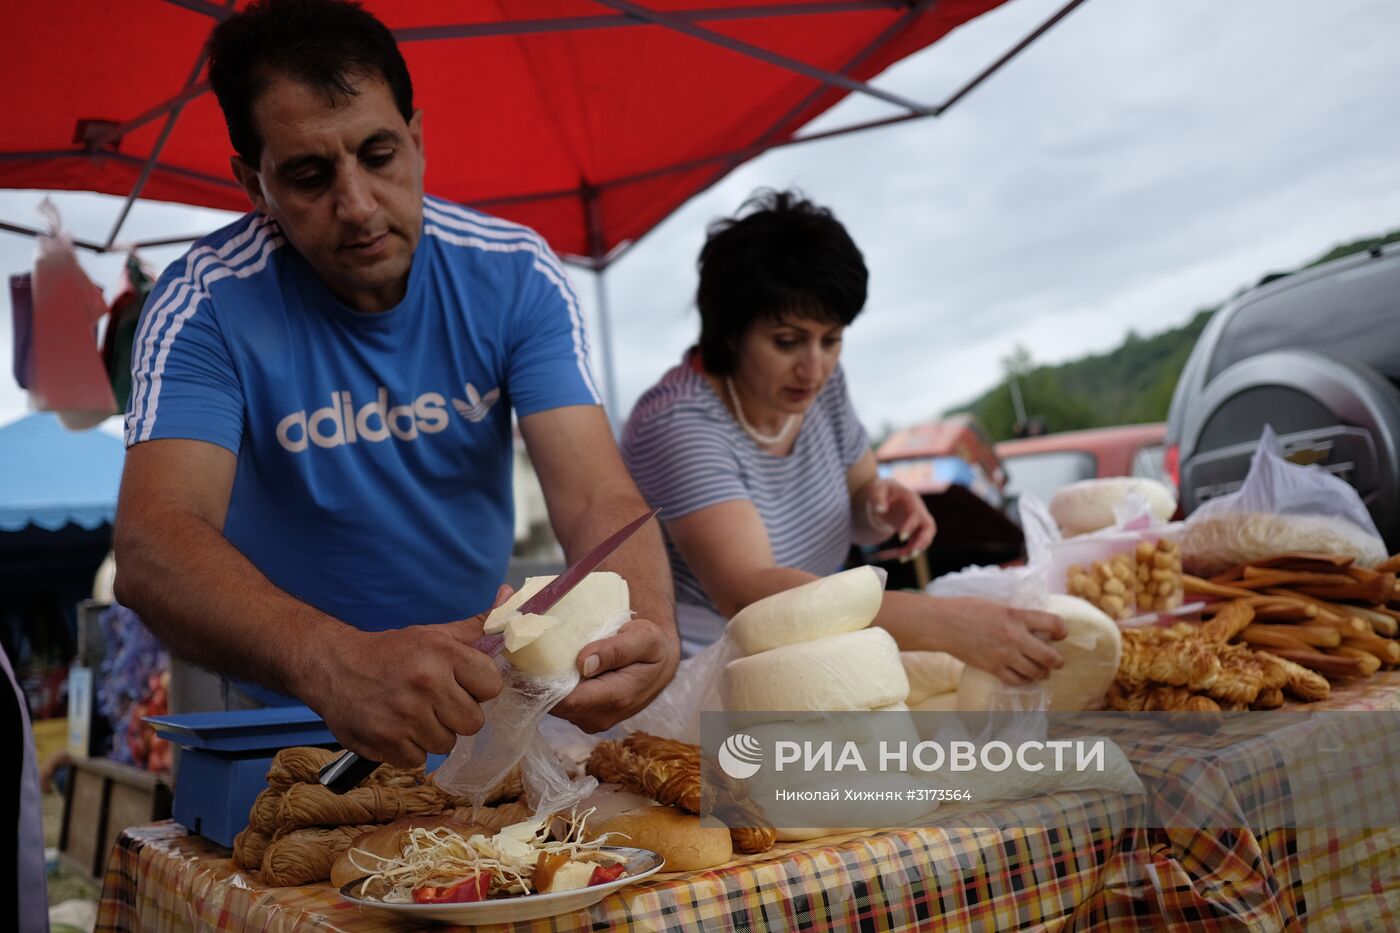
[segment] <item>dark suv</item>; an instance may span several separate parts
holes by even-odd
[[[1266,281],[1227,304],[1210,320],[1189,357],[1173,395],[1168,418],[1166,465],[1179,490],[1183,509],[1188,514],[1204,501],[1239,488],[1266,422],[1278,434],[1286,456],[1294,462],[1319,465],[1357,488],[1392,552],[1400,548],[1400,244],[1392,244]]]

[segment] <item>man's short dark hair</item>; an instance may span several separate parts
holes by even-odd
[[[841,223],[827,209],[813,204],[797,192],[761,190],[748,199],[735,216],[712,223],[698,261],[700,279],[696,297],[701,319],[700,351],[705,370],[717,374],[733,373],[738,339],[757,321],[798,317],[846,326],[862,309],[867,296],[868,273],[861,253]]]
[[[207,42],[209,80],[225,117],[231,142],[240,157],[256,169],[263,147],[252,116],[255,99],[279,76],[290,78],[324,95],[329,103],[355,94],[357,82],[368,76],[381,77],[389,87],[397,108],[407,122],[413,115],[413,88],[407,67],[390,30],[357,3],[349,0],[259,0],[215,26]]]

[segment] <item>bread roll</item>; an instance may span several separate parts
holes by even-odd
[[[665,859],[665,869],[669,871],[697,871],[715,867],[729,861],[733,855],[730,833],[726,827],[702,827],[700,817],[682,813],[670,807],[651,806],[622,812],[595,825],[590,823],[587,829],[588,839],[596,839],[606,833],[623,834],[607,839],[608,844],[636,847],[655,851]]]
[[[348,848],[340,853],[330,870],[330,882],[337,889],[370,873],[376,866],[375,859],[362,855],[355,855],[358,866],[351,861],[351,850],[359,849],[383,859],[393,858],[402,854],[411,830],[418,828],[426,829],[449,828],[465,838],[475,834],[491,835],[494,831],[479,824],[462,822],[445,813],[431,816],[410,817],[393,822],[361,834],[352,840]]]

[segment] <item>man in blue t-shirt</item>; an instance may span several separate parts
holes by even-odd
[[[209,78],[230,129],[233,171],[257,210],[197,243],[165,272],[145,307],[133,352],[133,389],[126,421],[127,457],[116,528],[117,592],[177,654],[235,679],[260,703],[301,700],[319,712],[342,744],[373,759],[410,766],[482,727],[482,703],[501,689],[496,667],[473,647],[482,630],[477,614],[496,603],[513,541],[511,484],[512,410],[543,487],[553,527],[572,561],[646,507],[621,462],[587,364],[587,345],[578,303],[556,257],[532,230],[423,195],[423,114],[413,110],[409,73],[389,31],[369,14],[341,0],[264,0],[221,22],[209,39]],[[606,564],[627,578],[637,617],[618,634],[585,647],[577,659],[583,682],[553,712],[592,731],[607,727],[642,708],[672,677],[679,657],[669,572],[654,524],[640,533]]]

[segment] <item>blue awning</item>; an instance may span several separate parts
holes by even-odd
[[[36,413],[0,428],[0,532],[20,531],[32,526],[53,532],[71,524],[90,530],[113,523],[125,449],[122,441],[101,431],[69,432],[52,413]]]

